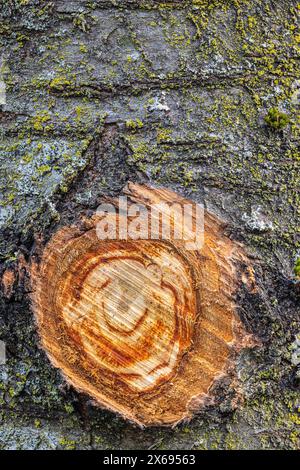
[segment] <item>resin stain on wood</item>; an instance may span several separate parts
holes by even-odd
[[[169,239],[162,239],[161,226],[151,219],[152,229],[158,226],[155,238],[125,240],[115,237],[100,238],[97,228],[100,218],[99,213],[77,225],[60,228],[46,246],[39,262],[32,266],[33,305],[42,345],[54,366],[60,369],[68,382],[78,390],[90,395],[97,403],[141,425],[171,425],[191,417],[209,395],[214,382],[229,369],[236,349],[247,343],[247,337],[237,316],[234,296],[240,281],[239,264],[248,262],[241,246],[225,236],[222,221],[204,211],[203,242],[197,249],[187,249],[187,243],[171,235]],[[178,204],[177,209],[188,203],[194,208],[195,204],[168,190],[148,187],[129,183],[125,193],[130,207],[137,203],[148,209],[158,204]],[[106,217],[119,223],[125,215],[117,211]],[[179,220],[176,212],[169,216],[173,230]],[[117,206],[117,200],[108,200],[109,205]]]

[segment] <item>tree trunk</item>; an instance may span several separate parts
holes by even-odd
[[[8,0],[0,2],[1,73],[0,80],[1,235],[0,368],[0,444],[1,448],[174,449],[299,449],[300,332],[299,305],[300,293],[297,264],[299,249],[299,64],[298,1],[264,0],[125,1]],[[58,254],[66,252],[64,235],[75,229],[88,234],[85,224],[94,219],[97,208],[105,199],[115,200],[129,181],[151,188],[163,187],[204,206],[207,215],[220,228],[214,232],[218,266],[224,266],[241,338],[233,360],[226,363],[226,373],[208,383],[204,400],[187,413],[173,414],[175,397],[149,395],[132,417],[128,400],[125,413],[117,396],[118,406],[107,406],[141,424],[168,424],[192,417],[175,428],[142,429],[113,412],[98,407],[107,403],[90,390],[99,382],[91,375],[83,388],[68,373],[73,356],[76,365],[76,332],[66,331],[69,343],[59,341],[55,323],[58,287],[67,285],[70,296],[78,276],[70,271],[74,279],[65,279],[55,267],[61,264]],[[207,321],[218,320],[228,292],[222,281],[215,295],[206,297]],[[197,396],[202,392],[203,376],[193,365],[193,382],[184,382],[187,395]],[[181,293],[198,287],[186,276],[175,282],[174,271],[183,269],[180,264],[172,270],[172,285]],[[203,289],[214,282],[213,265],[206,256],[205,277],[198,280]],[[47,312],[53,329],[49,344],[49,328],[43,331],[38,314]],[[231,270],[232,255],[224,256],[229,245],[242,254]],[[48,347],[50,343],[65,353],[55,361]],[[172,371],[167,371],[158,394],[173,380]],[[77,266],[77,246],[75,241],[71,243],[70,259]],[[222,331],[231,332],[232,322],[218,322]],[[217,362],[223,372],[221,351],[216,349]],[[188,335],[182,352],[190,348]],[[214,304],[222,305],[215,317]],[[141,378],[138,392],[146,385]],[[158,416],[164,410],[166,421]]]

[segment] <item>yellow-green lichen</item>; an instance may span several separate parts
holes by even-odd
[[[134,120],[127,120],[126,123],[126,127],[131,130],[135,130],[140,129],[143,127],[143,122],[139,119],[138,118]]]
[[[300,258],[298,258],[295,263],[294,268],[294,273],[296,278],[300,280]]]

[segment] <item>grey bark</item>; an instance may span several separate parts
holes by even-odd
[[[1,101],[0,112],[1,205],[0,209],[2,273],[9,268],[17,275],[10,293],[2,287],[0,310],[0,338],[6,345],[7,361],[0,368],[0,447],[31,449],[80,448],[115,449],[148,448],[171,449],[299,449],[299,363],[300,345],[299,304],[300,290],[293,268],[299,253],[299,88],[299,3],[293,0],[213,0],[183,1],[119,0],[75,1],[6,0],[0,2]],[[118,195],[128,180],[163,185],[200,202],[227,222],[229,235],[243,242],[255,262],[255,274],[258,290],[253,294],[238,293],[239,313],[248,331],[259,339],[261,346],[240,354],[237,367],[237,386],[224,382],[215,391],[216,404],[201,411],[192,421],[172,430],[160,429],[141,430],[110,413],[94,407],[88,399],[67,386],[41,350],[28,297],[28,272],[26,266],[35,247],[35,239],[43,237],[44,243],[54,231],[96,208],[103,195]],[[289,115],[289,123],[280,130],[272,129],[263,119],[273,107]]]

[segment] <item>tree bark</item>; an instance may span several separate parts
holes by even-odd
[[[5,448],[70,448],[128,449],[133,448],[192,449],[299,449],[299,304],[300,290],[294,266],[299,256],[299,58],[298,1],[197,0],[193,1],[69,1],[11,0],[0,2],[1,74],[0,135],[1,181],[1,277],[0,332],[2,360],[0,367],[0,447]],[[163,428],[142,430],[112,412],[103,410],[93,404],[89,394],[78,393],[49,361],[38,333],[32,305],[32,265],[43,256],[46,245],[64,228],[92,218],[103,198],[119,196],[129,181],[168,189],[205,206],[207,212],[224,222],[224,237],[234,244],[242,244],[249,261],[246,284],[240,278],[235,294],[236,311],[243,330],[255,339],[255,346],[241,349],[235,359],[234,372],[215,383],[209,400],[191,421],[172,430]]]

